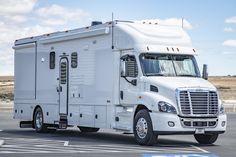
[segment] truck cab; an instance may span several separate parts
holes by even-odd
[[[126,26],[121,26],[120,29],[124,29],[129,32],[128,38],[126,44],[121,46],[127,46],[131,40],[135,48],[125,52],[121,56],[121,78],[120,82],[121,94],[121,99],[120,103],[128,106],[133,104],[137,104],[134,110],[133,132],[138,143],[148,145],[153,144],[156,140],[158,135],[185,134],[192,134],[199,143],[204,144],[209,144],[214,143],[217,139],[219,134],[224,133],[226,128],[226,115],[217,90],[207,79],[207,72],[205,67],[202,76],[201,75],[195,57],[197,55],[196,50],[192,47],[190,38],[182,28],[170,26],[156,26],[148,22],[139,25],[131,24],[126,24]]]

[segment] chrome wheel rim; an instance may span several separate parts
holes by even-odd
[[[41,128],[42,126],[43,121],[43,117],[41,112],[37,112],[36,117],[36,124],[37,128]]]
[[[136,125],[136,131],[139,138],[144,139],[146,136],[148,131],[148,127],[147,122],[144,118],[139,118],[139,119]]]

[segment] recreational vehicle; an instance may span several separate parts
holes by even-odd
[[[116,130],[127,133],[133,133],[137,143],[143,145],[152,145],[156,142],[159,135],[183,134],[193,135],[200,144],[210,144],[215,142],[220,134],[226,131],[226,115],[217,90],[212,84],[207,81],[207,69],[204,65],[202,77],[195,58],[197,52],[192,46],[190,38],[182,27],[161,25],[154,22],[113,21],[108,23],[92,22],[92,26],[71,30],[58,32],[16,40],[14,45],[15,55],[15,78],[14,101],[14,118],[20,120],[20,127],[32,127],[38,132],[45,132],[49,127],[57,129],[65,129],[69,127],[77,126],[81,132],[96,132],[103,128]]]

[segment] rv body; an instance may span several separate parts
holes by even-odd
[[[88,132],[98,131],[99,128],[107,128],[129,133],[134,133],[136,141],[140,144],[149,145],[155,143],[157,135],[180,134],[193,134],[199,143],[213,143],[217,138],[219,134],[224,132],[226,128],[226,117],[216,88],[206,80],[200,77],[199,71],[195,59],[196,51],[192,47],[190,38],[182,28],[173,26],[163,26],[155,24],[120,21],[114,21],[83,28],[16,40],[14,45],[15,53],[15,79],[14,102],[14,118],[19,119],[21,127],[29,125],[39,132],[45,131],[49,127],[64,129],[68,127],[78,126],[81,131]],[[200,140],[207,137],[208,141]]]

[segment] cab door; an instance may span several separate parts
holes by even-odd
[[[120,95],[120,103],[124,105],[133,105],[137,103],[138,91],[138,81],[139,83],[138,76],[138,67],[136,58],[133,52],[131,51],[129,52],[123,52],[120,59]]]

